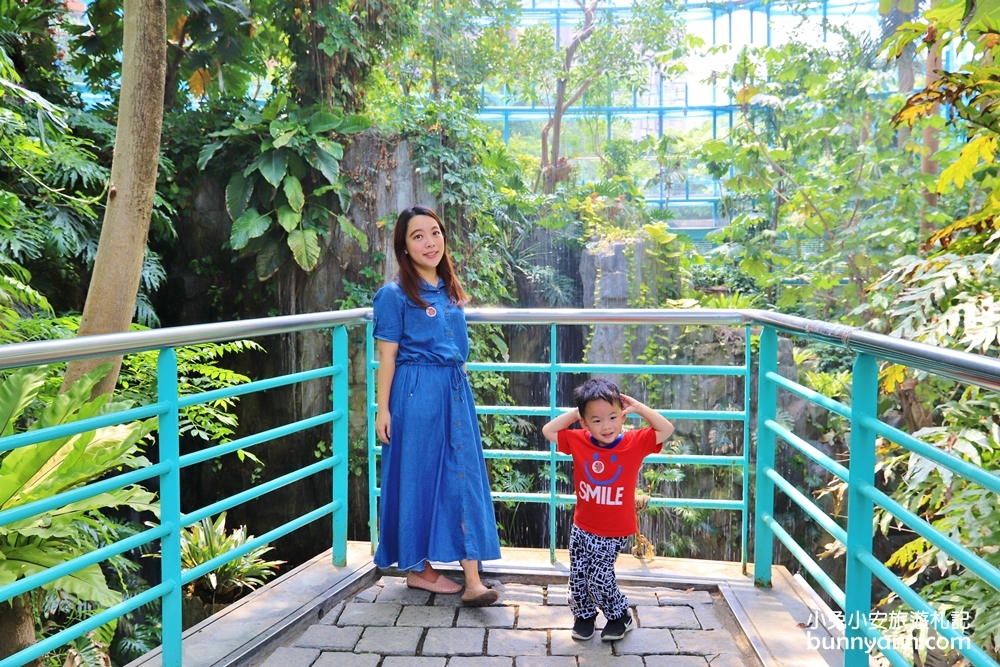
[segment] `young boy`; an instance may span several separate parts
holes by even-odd
[[[601,634],[602,641],[617,641],[634,628],[627,597],[619,590],[615,577],[614,566],[618,553],[626,546],[627,537],[637,532],[634,503],[636,480],[644,456],[660,451],[662,442],[675,430],[668,420],[644,404],[620,392],[615,384],[603,379],[591,379],[573,391],[577,409],[565,413],[547,423],[541,430],[546,439],[557,444],[558,451],[573,456],[574,484],[577,500],[570,542],[569,604],[575,618],[572,634],[574,639],[586,640],[593,637],[598,608],[604,613],[607,622]],[[635,412],[651,426],[622,432],[624,416]],[[578,419],[583,430],[567,430]]]

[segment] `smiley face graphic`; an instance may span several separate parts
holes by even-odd
[[[604,462],[599,459],[599,453],[594,453],[592,462],[584,467],[585,475],[592,484],[598,486],[609,486],[615,482],[622,472],[622,466],[618,465],[617,470],[611,478],[603,481],[596,479],[594,475],[600,475],[604,472],[606,467]],[[617,459],[617,455],[612,455],[610,459],[611,464],[616,463]]]

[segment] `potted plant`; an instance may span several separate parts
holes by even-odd
[[[264,560],[262,556],[274,548],[266,545],[252,550],[246,554],[223,565],[186,586],[183,602],[183,627],[187,629],[216,613],[248,592],[262,585],[266,579],[275,575],[275,569],[286,561],[276,560],[272,561]],[[239,548],[255,536],[247,534],[246,526],[241,526],[226,534],[226,513],[222,512],[215,520],[207,518],[181,531],[181,556],[183,569],[191,569],[218,556]]]

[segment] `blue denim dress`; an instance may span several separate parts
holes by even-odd
[[[399,344],[389,402],[391,418],[390,445],[383,446],[379,529],[381,538],[373,561],[381,568],[397,563],[400,569],[419,569],[424,561],[491,560],[501,557],[495,517],[472,391],[463,369],[469,350],[468,332],[463,308],[450,302],[442,283],[434,287],[421,280],[421,295],[429,307],[421,307],[408,298],[395,280],[380,289],[374,299],[374,338]]]

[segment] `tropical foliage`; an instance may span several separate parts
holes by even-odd
[[[149,464],[140,451],[141,440],[151,429],[150,422],[131,422],[25,446],[0,455],[0,509],[6,510],[38,501],[81,486],[123,468],[138,468]],[[99,536],[106,535],[108,522],[101,512],[114,507],[127,507],[140,511],[158,512],[153,494],[136,485],[129,485],[0,526],[0,585],[6,585],[82,556],[93,549]],[[3,436],[80,421],[101,414],[109,407],[107,394],[91,399],[91,391],[110,366],[104,365],[79,380],[66,392],[45,401],[29,424],[25,424],[25,416],[38,402],[47,377],[46,369],[18,371],[6,377],[0,385],[0,432]],[[112,589],[100,565],[94,564],[57,579],[41,587],[47,591],[57,591],[80,601],[110,607],[121,600],[121,591]],[[0,622],[11,623],[10,616],[21,610],[31,611],[31,606],[13,607],[4,604],[0,609]]]
[[[904,257],[872,287],[868,308],[861,309],[874,327],[908,339],[995,356],[1000,352],[1000,320],[994,298],[1000,289],[1000,185],[994,164],[1000,125],[997,121],[995,63],[1000,54],[1000,10],[984,4],[971,14],[963,3],[945,1],[926,13],[922,21],[904,25],[888,47],[893,54],[913,42],[933,33],[942,45],[954,42],[959,49],[966,49],[974,56],[958,71],[941,73],[941,78],[911,97],[896,116],[896,122],[908,124],[933,113],[933,105],[946,102],[954,112],[948,120],[965,142],[944,152],[943,168],[935,186],[938,193],[954,197],[955,205],[943,207],[944,225],[923,245],[924,255]],[[932,462],[886,443],[881,453],[882,466],[898,500],[954,540],[998,567],[995,531],[991,528],[1000,511],[996,495]],[[1000,433],[995,418],[1000,401],[997,393],[918,375],[912,377],[899,366],[888,366],[882,374],[885,389],[898,395],[912,387],[919,401],[907,420],[924,441],[993,472],[999,470]],[[973,640],[995,657],[1000,654],[1000,618],[985,611],[1000,605],[1000,594],[924,539],[911,539],[893,555],[891,563],[905,571],[908,582],[925,585],[922,589],[945,614],[975,610],[970,621]],[[885,533],[897,528],[892,518],[885,515],[880,523]]]
[[[219,140],[204,146],[197,165],[202,169],[225,144],[237,147],[237,151],[227,151],[229,160],[251,161],[246,168],[233,174],[226,188],[226,207],[233,220],[230,243],[233,250],[256,256],[256,274],[261,282],[278,272],[290,255],[301,268],[309,272],[320,260],[320,235],[329,219],[336,219],[341,229],[367,248],[367,239],[343,214],[349,207],[351,194],[340,174],[339,162],[343,157],[343,145],[333,139],[360,132],[370,126],[370,121],[361,115],[346,115],[338,108],[318,108],[300,109],[283,94],[279,94],[259,112],[251,111],[229,128],[212,133]]]
[[[1000,351],[997,269],[1000,258],[1000,179],[997,174],[999,22],[995,3],[940,0],[926,12],[914,1],[882,2],[892,34],[886,45],[828,25],[836,50],[800,40],[730,52],[686,35],[674,2],[646,1],[618,15],[597,0],[578,3],[584,17],[557,42],[547,24],[521,28],[520,3],[510,0],[419,3],[406,0],[257,0],[245,2],[170,0],[161,175],[135,319],[146,325],[183,320],[167,281],[197,279],[211,283],[211,309],[198,321],[277,311],[278,272],[313,272],[340,237],[369,253],[373,263],[331,290],[331,303],[365,307],[381,282],[384,255],[346,214],[369,195],[346,176],[345,147],[364,130],[385,143],[408,141],[414,165],[452,233],[463,280],[476,305],[581,306],[588,297],[572,258],[623,246],[630,267],[644,272],[625,297],[632,307],[765,307],[858,325],[906,338],[993,355]],[[46,0],[0,1],[0,343],[73,335],[97,245],[114,140],[121,58],[121,0],[89,2],[90,25],[70,25],[63,4]],[[997,468],[997,396],[886,366],[881,407],[924,439],[992,470]],[[681,74],[683,56],[730,57],[730,66],[713,74],[738,106],[732,133],[715,135],[710,123],[639,140],[634,121],[597,115],[565,120],[574,105],[600,106],[629,101],[652,83]],[[881,480],[898,500],[995,564],[996,498],[919,457],[880,442]],[[127,357],[114,403],[77,389],[57,398],[58,368],[2,374],[7,421],[21,429],[73,419],[152,399],[151,353]],[[38,570],[7,552],[66,558],[130,531],[89,505],[66,515],[2,529],[0,583]],[[1000,600],[934,547],[908,538],[890,562],[944,610]],[[56,585],[64,603],[36,595],[40,629],[88,614],[141,587],[121,561],[103,572],[91,567]],[[713,237],[714,251],[697,248],[669,226],[683,184],[718,181],[720,215],[729,225]],[[686,556],[725,554],[728,524],[705,512],[663,512],[659,553]],[[252,373],[225,369],[226,354],[259,349],[248,342],[177,350],[182,394],[245,383]],[[913,60],[941,47],[953,47],[968,60],[905,97],[885,56]],[[190,446],[236,438],[236,403],[228,400],[185,409],[181,426]],[[86,436],[109,444],[93,471],[72,457],[49,474],[100,475],[101,466],[142,465],[138,448],[148,424]],[[480,103],[499,100],[552,105],[557,110],[505,144],[495,127],[475,120]],[[849,402],[847,357],[813,346],[796,351],[805,383]],[[646,332],[628,330],[624,344],[641,362],[672,362],[704,342],[694,331]],[[81,658],[109,649],[123,662],[156,639],[139,614],[73,648]],[[662,493],[714,492],[734,483],[730,477],[661,467],[648,470],[644,483]],[[509,360],[531,337],[513,328],[473,327],[476,360]],[[239,573],[198,581],[199,594],[224,597],[263,581],[277,561],[263,561],[263,550]],[[195,526],[184,540],[192,564],[247,537],[224,531],[225,516]],[[537,436],[530,421],[490,416],[482,427],[487,448],[531,448]],[[497,491],[544,491],[548,482],[535,466],[512,460],[490,460]],[[731,452],[748,445],[739,434],[715,425],[672,442],[676,452]],[[476,401],[493,406],[511,403],[518,388],[499,373],[475,373]],[[671,403],[675,388],[643,376],[624,382],[651,402]],[[834,418],[813,423],[818,440],[835,449],[848,447],[846,424]],[[175,232],[179,222],[225,230],[207,250]],[[996,654],[999,621],[984,614],[973,619],[975,640]],[[527,539],[529,521],[515,507],[502,509],[505,540]],[[720,330],[710,343],[739,361],[743,352],[742,332]],[[18,465],[33,476],[30,450],[0,455],[1,481]],[[135,489],[105,503],[150,506],[147,492]],[[37,487],[38,494],[83,483],[73,476]],[[889,540],[905,533],[886,515],[879,525]],[[937,155],[925,155],[924,129],[942,142]],[[646,200],[654,190],[674,206],[658,210]],[[792,462],[801,479],[820,485],[801,460]],[[937,174],[921,167],[921,157],[941,163]]]
[[[917,222],[923,201],[920,190],[923,177],[911,156],[912,142],[899,147],[897,127],[889,121],[900,100],[879,93],[887,88],[889,73],[874,68],[873,45],[844,32],[840,53],[795,42],[779,47],[747,47],[738,56],[731,77],[731,94],[741,106],[740,120],[729,137],[704,143],[699,155],[726,188],[722,204],[731,224],[718,234],[717,262],[736,263],[778,307],[826,319],[842,315],[844,306],[862,303],[866,287],[897,257],[917,251]]]
[[[231,602],[244,592],[252,590],[264,584],[267,579],[275,575],[275,570],[286,561],[277,560],[267,561],[263,557],[273,547],[264,546],[253,549],[192,582],[188,587],[188,593],[199,597],[207,603]],[[247,532],[246,526],[241,526],[230,531],[226,531],[226,513],[222,512],[215,520],[207,518],[183,530],[181,536],[181,552],[182,568],[192,569],[212,559],[240,548],[255,537]]]

